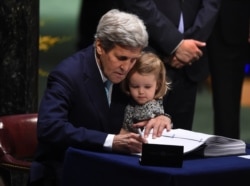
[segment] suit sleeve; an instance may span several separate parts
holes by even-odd
[[[203,0],[201,6],[200,10],[198,12],[193,25],[188,29],[185,31],[184,36],[186,38],[190,38],[202,41],[206,41],[211,33],[213,29],[214,25],[216,21],[220,6],[221,0]]]
[[[118,5],[122,8],[120,9],[125,9],[126,11],[134,13],[140,17],[144,22],[147,28],[148,34],[149,32],[150,44],[151,42],[153,48],[159,51],[165,55],[169,55],[173,53],[178,45],[179,45],[183,38],[183,36],[178,30],[174,24],[164,15],[161,12],[157,7],[153,0],[120,0]]]
[[[87,112],[94,109],[89,106],[88,96],[87,98],[85,91],[79,91],[79,88],[75,84],[79,83],[74,83],[77,79],[75,74],[79,74],[75,71],[71,70],[70,73],[63,73],[59,70],[55,70],[48,76],[48,82],[46,91],[41,102],[39,110],[38,125],[37,124],[38,131],[38,135],[39,141],[53,145],[55,147],[67,148],[69,146],[80,148],[102,149],[105,140],[107,136],[107,132],[100,132],[104,130],[98,124],[98,111]],[[82,97],[73,93],[77,90],[82,93]],[[68,64],[68,66],[60,66],[64,69],[70,68]],[[79,81],[79,75],[78,78]]]

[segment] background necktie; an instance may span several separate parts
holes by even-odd
[[[179,24],[178,30],[182,33],[184,33],[184,25],[183,16],[182,12],[181,12]]]

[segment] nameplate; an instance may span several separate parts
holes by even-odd
[[[139,160],[141,165],[159,166],[176,167],[182,167],[184,153],[183,152],[183,146],[166,145],[156,144],[149,144],[145,143],[142,147],[142,152],[140,160]]]

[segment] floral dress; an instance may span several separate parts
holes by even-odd
[[[123,124],[123,129],[127,130],[128,131],[137,133],[137,129],[133,127],[133,124],[138,122],[141,121],[148,120],[160,115],[162,115],[164,114],[163,101],[162,99],[156,99],[158,100],[153,100],[148,102],[143,105],[140,105],[138,104],[133,101],[125,107],[125,112]]]

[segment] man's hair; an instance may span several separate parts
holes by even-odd
[[[146,28],[142,20],[137,16],[133,14],[117,10],[118,9],[112,9],[102,16],[97,27],[96,33],[95,35],[95,39],[101,40],[100,41],[104,50],[108,51],[112,49],[115,45],[119,45],[125,47],[130,47],[137,48],[139,47],[143,49],[144,48],[148,45],[148,34],[146,30]]]

